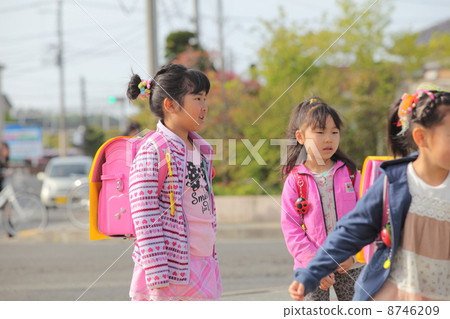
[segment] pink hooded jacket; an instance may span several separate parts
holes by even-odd
[[[281,226],[289,252],[294,258],[294,269],[301,268],[306,268],[308,264],[325,241],[327,234],[321,200],[317,185],[312,174],[303,164],[294,168],[288,176],[285,182],[282,194]],[[337,221],[354,208],[359,197],[359,190],[361,175],[357,171],[354,187],[347,169],[342,161],[338,161],[335,166],[333,172],[333,184]],[[307,231],[307,236],[301,226],[301,218],[294,205],[299,196],[293,175],[296,171],[299,174],[303,174],[307,177],[308,191],[307,197],[310,207],[308,212],[304,216],[304,221]]]

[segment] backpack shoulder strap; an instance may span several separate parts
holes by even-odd
[[[389,221],[389,204],[388,187],[389,183],[386,174],[384,179],[383,194],[383,208],[382,223],[382,227],[385,227]]]
[[[160,194],[161,191],[168,172],[168,167],[165,153],[170,153],[170,149],[167,141],[165,137],[160,133],[155,131],[149,133],[147,138],[150,139],[150,142],[155,145],[156,150],[158,154],[159,163],[158,164],[158,185],[157,194]]]
[[[303,174],[299,174],[297,169],[293,169],[291,172],[292,176],[293,175],[299,197],[301,197],[305,199],[307,199],[308,190],[307,177]]]
[[[348,166],[346,166],[349,174],[349,176],[352,182],[353,187],[355,186],[356,176],[357,175],[356,172],[354,174]]]

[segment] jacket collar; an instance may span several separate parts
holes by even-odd
[[[388,178],[389,183],[402,182],[405,177],[406,179],[406,171],[405,166],[409,163],[417,159],[418,155],[418,151],[408,156],[384,162],[380,166],[381,171],[385,173]]]
[[[305,174],[312,175],[312,172],[303,164],[296,166],[296,168],[294,168],[298,174]],[[338,169],[344,165],[344,164],[342,161],[338,160],[335,165],[333,170],[333,174],[335,174]]]
[[[177,135],[169,129],[163,124],[161,120],[157,124],[157,131],[161,133],[170,139],[175,145],[180,152],[184,153],[186,149],[186,146],[183,140]],[[213,150],[209,143],[204,140],[200,135],[195,132],[189,132],[189,136],[194,142],[195,147],[199,147],[201,153],[206,155],[213,156]]]

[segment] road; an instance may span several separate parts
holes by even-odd
[[[49,224],[43,235],[54,234],[40,239],[8,239],[0,226],[0,300],[124,300],[129,300],[128,293],[133,266],[131,258],[132,242],[123,240],[88,241],[87,236],[69,222],[64,209],[51,209],[49,213]],[[292,260],[286,249],[279,226],[245,225],[222,225],[222,232],[218,234],[217,248],[223,284],[222,300],[291,300],[286,290],[292,279]],[[25,174],[14,174],[13,183],[16,189],[23,189],[26,184],[30,191],[38,192],[40,185],[35,177]],[[239,239],[235,236],[244,230],[251,233],[251,237],[260,239]]]
[[[60,243],[52,242],[32,242],[4,239],[0,241],[0,300],[68,300],[129,300],[128,293],[133,264],[131,259],[132,242],[123,240],[111,240],[94,242],[88,241],[80,241]],[[223,286],[223,300],[290,300],[287,289],[292,279],[292,260],[286,249],[283,239],[224,239],[217,242]]]

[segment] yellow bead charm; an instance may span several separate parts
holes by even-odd
[[[386,269],[388,269],[390,267],[391,263],[390,259],[387,259],[384,263],[383,267]]]
[[[170,207],[171,211],[170,215],[173,216],[175,215],[175,209],[174,196],[173,189],[174,191],[173,179],[173,175],[172,173],[170,161],[171,161],[171,157],[170,153],[166,153],[166,155],[165,155],[168,167],[168,169],[170,180],[169,179],[170,185],[170,192],[169,194],[170,198],[170,202],[171,206]]]

